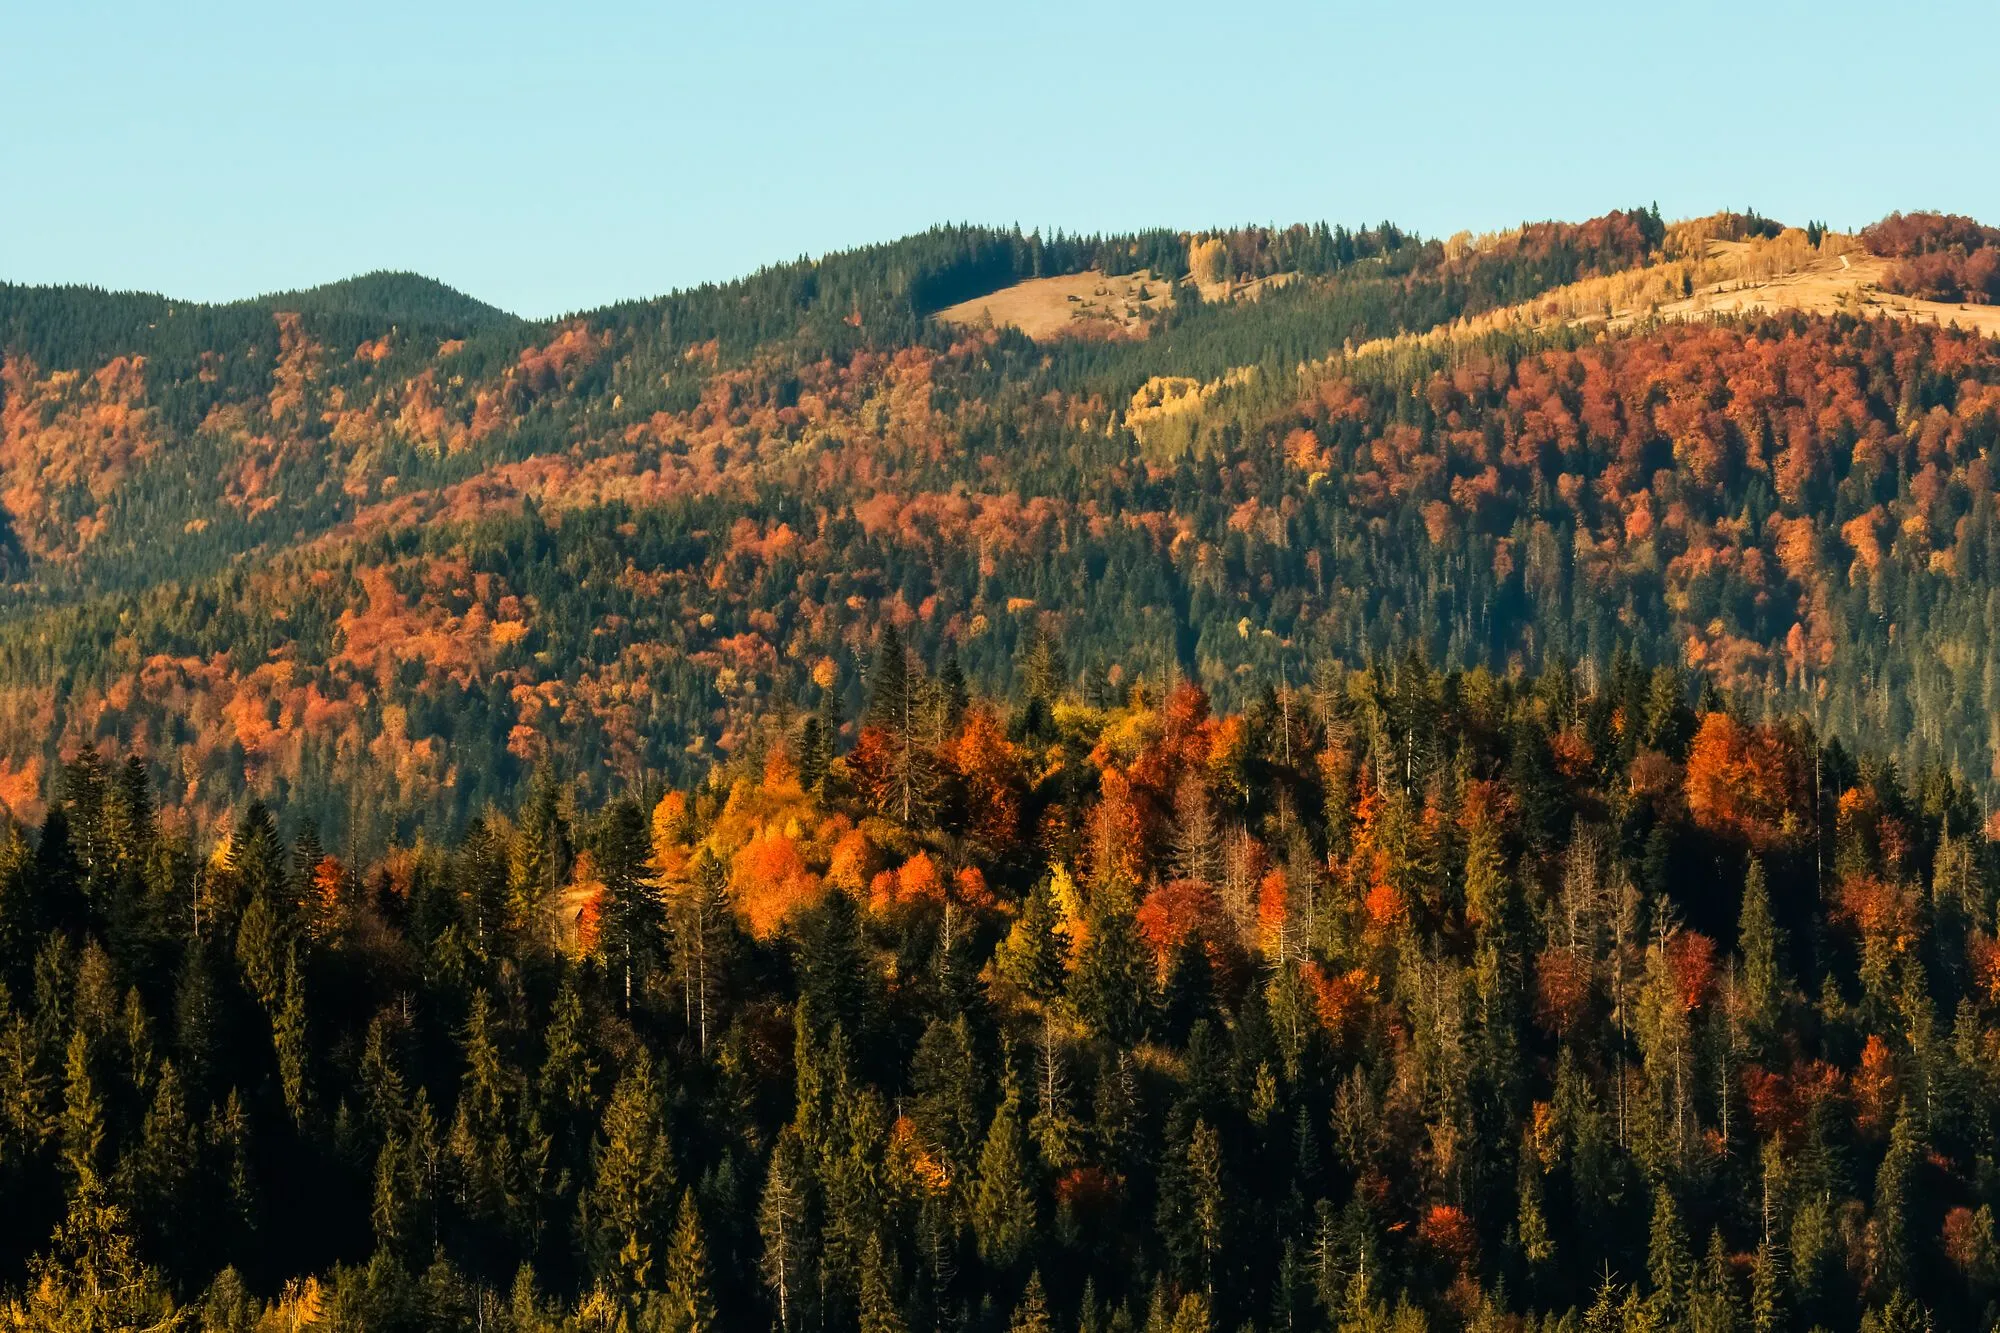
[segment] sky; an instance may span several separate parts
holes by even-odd
[[[1656,202],[1670,218],[1746,206],[1790,222],[1857,227],[1895,208],[1957,210],[2000,224],[2000,145],[1980,63],[2000,45],[2000,6],[1984,3],[1543,4],[1451,3],[955,3],[443,3],[245,4],[8,0],[0,47],[0,280],[144,289],[205,301],[287,290],[381,268],[417,270],[524,316],[548,316],[746,273],[766,263],[884,240],[950,220],[1082,231],[1306,221],[1397,224],[1434,236]]]

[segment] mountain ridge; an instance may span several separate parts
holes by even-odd
[[[461,823],[553,761],[600,785],[698,773],[755,743],[824,661],[850,695],[882,625],[902,625],[930,659],[950,651],[980,686],[1004,689],[1032,641],[1065,639],[1065,670],[1115,691],[1138,674],[1186,673],[1233,707],[1272,673],[1419,649],[1443,668],[1536,668],[1564,655],[1603,670],[1616,647],[1702,674],[1767,709],[1822,708],[1853,736],[1985,784],[2000,746],[1974,725],[1988,688],[1954,664],[1981,660],[1985,632],[1936,618],[1985,587],[1983,473],[1992,349],[1962,332],[1887,332],[1870,311],[1720,313],[1705,333],[1656,318],[1692,293],[1828,264],[1848,239],[1738,214],[1671,224],[1638,209],[1590,221],[1428,242],[1393,229],[1253,228],[1205,236],[1050,237],[956,228],[562,321],[497,320],[426,280],[397,277],[165,316],[139,298],[102,295],[72,310],[46,294],[0,287],[0,493],[8,585],[0,589],[0,801],[34,819],[49,775],[86,740],[189,775],[187,806],[211,822],[249,790],[378,850],[442,810]],[[1026,273],[1164,272],[1179,294],[1108,340],[948,326],[925,313],[949,296]],[[386,784],[372,829],[346,828],[334,794],[364,776]],[[1828,665],[1819,646],[1855,632],[1878,656]],[[1905,681],[1903,705],[1876,703],[1880,671]],[[1267,280],[1257,301],[1200,299]]]

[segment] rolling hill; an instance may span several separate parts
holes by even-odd
[[[5,397],[0,466],[8,586],[0,601],[0,799],[32,821],[53,768],[85,742],[173,775],[178,804],[209,822],[250,792],[317,817],[342,847],[378,849],[440,815],[455,826],[550,762],[590,788],[699,773],[824,688],[852,709],[880,626],[897,624],[928,661],[951,654],[977,684],[1004,688],[1029,645],[1056,642],[1066,675],[1114,695],[1138,679],[1183,673],[1227,703],[1323,666],[1419,651],[1442,667],[1605,669],[1616,651],[1687,669],[1756,710],[1807,711],[1837,733],[1988,785],[1999,754],[1988,606],[1996,359],[1983,307],[1885,292],[1891,264],[1852,239],[1731,214],[1672,225],[1638,211],[1438,243],[1379,228],[1238,229],[1205,238],[1208,290],[1150,275],[1183,272],[1200,236],[1045,238],[960,227],[557,322],[520,321],[424,278],[387,273],[222,307],[73,289],[0,288]],[[1067,336],[1068,308],[1144,286],[1109,338]],[[374,814],[356,828],[339,793],[360,785]]]
[[[555,321],[522,321],[424,278],[389,273],[223,306],[81,289],[0,288],[0,1328],[505,1333],[1328,1330],[1332,1333],[1990,1332],[2000,1311],[2000,819],[2000,484],[1999,235],[1963,218],[1898,214],[1852,237],[1736,213],[1671,223],[1641,210],[1431,242],[1386,225],[1046,238],[963,226]]]

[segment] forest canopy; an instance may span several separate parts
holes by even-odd
[[[298,1329],[1363,1330],[1525,1332],[1989,1329],[2000,1314],[1996,1093],[2000,1083],[2000,721],[2000,345],[1989,336],[1996,233],[1964,217],[1899,213],[1853,237],[1740,212],[1672,223],[1638,208],[1473,237],[1305,224],[1077,237],[962,225],[559,320],[526,322],[417,275],[386,273],[214,307],[142,294],[0,285],[0,1198],[0,1328]],[[1040,336],[937,314],[1027,280],[1061,276],[1079,308],[1122,278],[1137,312]]]
[[[934,671],[885,630],[853,749],[832,752],[843,710],[832,692],[695,788],[589,806],[544,767],[522,805],[363,869],[253,803],[209,857],[158,816],[143,768],[77,756],[38,835],[0,848],[2,1272],[11,1326],[414,1329],[809,1328],[1986,1328],[2000,1291],[1993,1217],[2000,1052],[1999,854],[1962,786],[1853,755],[1800,721],[1756,722],[1621,653],[1608,676],[1440,674],[1418,660],[1274,685],[1243,714],[1217,714],[1195,684],[1144,680],[1110,704],[1063,691],[1038,645],[1010,702],[973,696],[950,660]]]

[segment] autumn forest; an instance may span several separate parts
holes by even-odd
[[[1941,213],[1894,214],[1854,235],[1737,212],[1675,222],[1638,207],[1587,221],[1429,239],[1389,224],[1072,236],[959,226],[552,321],[525,321],[423,277],[387,272],[221,306],[134,293],[0,284],[0,1328],[55,1329],[1208,1333],[1784,1333],[1993,1329],[2000,1312],[2000,323],[2000,229]]]

